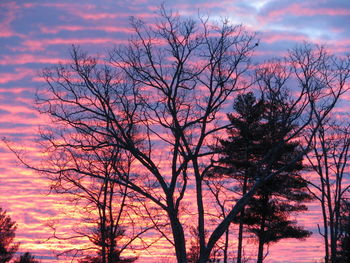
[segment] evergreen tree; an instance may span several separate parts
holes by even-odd
[[[239,190],[243,196],[265,171],[273,172],[289,163],[299,155],[298,142],[284,142],[285,138],[290,132],[294,128],[288,118],[294,117],[289,113],[285,114],[288,104],[281,93],[278,100],[275,99],[276,94],[257,100],[251,92],[238,97],[233,105],[235,113],[228,115],[232,126],[228,131],[229,136],[228,140],[220,140],[218,150],[223,154],[219,161],[224,167],[215,170],[220,174],[235,178],[239,183]],[[301,158],[296,162],[283,172],[279,173],[267,182],[263,188],[259,189],[248,205],[240,214],[235,223],[239,224],[238,263],[241,259],[243,232],[243,224],[247,230],[258,237],[258,262],[263,262],[263,248],[265,244],[276,242],[284,238],[304,238],[312,234],[298,226],[289,217],[293,213],[307,210],[306,206],[301,203],[312,198],[307,192],[306,185],[299,173],[303,168]]]
[[[1,207],[0,210],[0,262],[3,263],[9,262],[12,258],[14,254],[17,250],[19,245],[18,243],[14,243],[15,233],[17,227],[15,222],[11,220],[11,219],[6,213],[6,211],[3,211]]]
[[[125,257],[121,257],[121,252],[125,247],[120,248],[116,242],[125,236],[125,230],[120,227],[116,225],[111,225],[107,220],[102,224],[98,224],[98,227],[93,229],[93,233],[90,238],[93,243],[101,249],[96,256],[88,256],[84,258],[79,261],[81,263],[130,263],[136,261],[137,257],[131,257],[127,258]]]

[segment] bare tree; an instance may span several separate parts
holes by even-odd
[[[250,67],[250,57],[256,44],[254,37],[239,26],[232,26],[226,19],[219,24],[211,24],[206,18],[197,22],[191,19],[185,19],[161,9],[160,17],[155,26],[148,26],[140,20],[132,19],[131,23],[135,33],[128,46],[119,47],[111,52],[111,65],[100,65],[97,59],[90,57],[76,49],[72,50],[72,63],[47,70],[43,74],[48,84],[48,92],[40,96],[38,103],[40,112],[51,116],[54,125],[49,139],[44,142],[55,148],[79,149],[83,153],[116,146],[135,158],[129,176],[121,173],[116,177],[107,179],[127,188],[153,203],[155,207],[164,212],[173,236],[163,235],[174,246],[177,262],[187,262],[186,243],[186,228],[183,222],[183,202],[185,194],[194,196],[199,244],[199,262],[207,262],[213,249],[232,221],[261,186],[268,180],[300,159],[299,155],[288,164],[272,173],[262,167],[257,171],[256,182],[246,194],[227,210],[225,217],[216,225],[210,225],[206,211],[209,207],[204,195],[206,188],[203,180],[212,164],[210,160],[216,153],[209,148],[217,135],[229,125],[223,113],[227,102],[241,90],[250,85],[245,75]],[[296,138],[309,128],[311,123],[315,124],[305,141],[306,151],[319,127],[344,91],[349,68],[338,67],[337,78],[330,80],[324,74],[339,64],[321,48],[304,45],[289,52],[287,72],[297,78],[293,83],[293,96],[287,114],[293,114],[292,122],[299,123],[284,140],[289,141]],[[38,169],[53,174],[76,172],[77,167],[70,161],[59,167],[46,166]],[[266,67],[262,71],[267,76],[279,73],[280,68]],[[78,173],[102,179],[106,177],[88,171]],[[267,156],[275,152],[279,146],[278,142]]]
[[[312,168],[319,178],[316,180],[310,180],[310,191],[320,203],[323,219],[323,231],[319,228],[319,233],[323,236],[325,251],[325,262],[337,263],[338,240],[340,239],[341,215],[341,209],[343,200],[348,194],[350,186],[346,179],[348,164],[350,141],[350,128],[349,124],[345,125],[340,125],[331,119],[321,125],[313,141],[313,148],[307,155],[308,160]]]
[[[52,131],[45,130],[42,134],[42,138],[51,142],[44,150],[48,157],[45,161],[45,165],[55,169],[61,172],[53,174],[47,174],[52,181],[51,187],[55,192],[69,197],[68,199],[74,206],[84,224],[83,227],[74,228],[75,235],[63,239],[73,239],[84,237],[89,239],[92,243],[87,247],[75,249],[73,255],[82,254],[87,250],[90,256],[92,252],[96,252],[96,256],[90,258],[96,262],[104,263],[121,262],[131,262],[136,259],[121,257],[124,250],[133,249],[132,244],[136,241],[140,241],[144,233],[153,228],[153,227],[144,223],[135,224],[135,214],[136,208],[131,194],[127,186],[115,183],[114,179],[119,178],[121,174],[125,177],[129,177],[130,169],[133,160],[131,156],[114,146],[93,149],[89,151],[85,151],[80,148],[73,148],[68,144],[66,145],[62,144],[58,147],[57,143],[51,140]],[[87,140],[80,134],[73,133],[70,139],[83,144]],[[63,238],[56,234],[56,226],[52,225],[54,232],[53,238],[62,239]],[[70,250],[59,254],[70,254],[74,251]],[[65,167],[69,164],[70,170],[66,172]],[[145,249],[146,243],[139,248]],[[94,178],[86,174],[95,174]],[[67,143],[68,137],[69,136],[65,137]]]
[[[143,124],[147,131],[157,137],[168,147],[171,161],[167,164],[171,169],[171,176],[168,180],[164,174],[164,166],[156,171],[150,170],[151,174],[156,177],[165,195],[166,208],[172,229],[176,254],[178,262],[186,262],[185,233],[179,218],[179,208],[187,187],[187,180],[191,180],[195,187],[195,195],[197,214],[197,224],[199,248],[199,261],[203,260],[207,261],[214,245],[206,252],[206,234],[205,202],[203,198],[203,178],[212,152],[207,146],[213,139],[214,135],[222,130],[225,126],[218,114],[226,101],[233,93],[245,87],[243,75],[248,69],[250,64],[249,56],[255,45],[253,38],[239,26],[231,26],[226,20],[220,25],[210,25],[207,20],[202,20],[199,25],[192,20],[181,20],[177,15],[169,14],[162,10],[162,19],[155,28],[147,27],[140,20],[133,20],[132,24],[137,36],[127,48],[117,49],[112,52],[112,63],[122,69],[126,76],[142,88],[147,86],[149,90],[142,90],[144,95],[146,91],[150,96],[142,95],[143,107]],[[166,43],[164,48],[158,44],[162,42]],[[153,158],[146,162],[153,163]],[[153,149],[149,148],[148,153]]]

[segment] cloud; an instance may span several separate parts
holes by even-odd
[[[63,31],[71,31],[75,32],[80,31],[99,31],[106,32],[111,33],[109,32],[116,33],[122,33],[129,34],[133,32],[130,27],[126,27],[108,26],[87,26],[67,25],[63,25],[65,26],[48,27],[44,26],[40,26],[40,29],[42,33],[52,34],[56,34]]]
[[[92,53],[103,53],[117,44],[126,44],[131,32],[128,17],[134,15],[153,23],[161,1],[120,1],[104,0],[97,2],[77,0],[46,0],[16,1],[0,0],[0,39],[1,43],[0,58],[0,136],[10,138],[26,148],[30,157],[36,162],[39,158],[38,148],[33,142],[38,126],[48,122],[32,108],[36,89],[47,89],[42,79],[37,74],[43,67],[54,65],[59,61],[67,63],[67,51],[72,44],[82,45]],[[260,60],[283,54],[296,44],[306,40],[316,43],[326,43],[332,51],[341,54],[350,51],[350,30],[348,23],[350,12],[350,1],[338,0],[327,1],[321,0],[312,1],[296,0],[226,0],[222,1],[196,0],[167,1],[166,6],[188,17],[198,17],[198,13],[211,16],[213,21],[228,17],[234,23],[243,23],[249,31],[259,31],[260,44],[255,53]],[[54,217],[62,219],[64,229],[61,234],[67,234],[74,220],[65,220],[64,209],[73,209],[69,204],[62,200],[62,196],[47,196],[49,180],[19,166],[15,158],[4,146],[0,144],[0,204],[8,209],[19,224],[18,233],[18,240],[22,242],[22,249],[29,249],[42,258],[44,263],[53,262],[51,250],[61,251],[75,246],[68,243],[60,243],[54,240],[42,243],[50,234],[50,230],[40,225]],[[295,249],[293,262],[314,262],[322,253],[320,236],[316,234],[305,243],[286,241],[285,245]],[[272,247],[271,262],[288,262],[290,256],[282,245]],[[319,218],[317,207],[311,207],[310,213],[300,218],[300,222],[312,228],[309,222]],[[163,239],[160,247],[150,248],[151,253],[158,253],[159,257],[172,256],[166,248],[171,249]],[[166,167],[167,158],[159,151],[160,165]],[[145,262],[154,262],[154,256],[147,253]],[[185,196],[186,202],[191,205],[191,196]],[[63,259],[58,262],[70,262]],[[191,218],[186,219],[191,224]],[[221,117],[226,117],[222,112]]]
[[[0,84],[4,84],[7,83],[21,80],[27,77],[32,76],[36,73],[35,72],[34,70],[29,68],[20,67],[15,69],[15,72],[4,72],[0,73]]]
[[[56,64],[59,62],[69,62],[66,60],[64,60],[60,57],[44,56],[27,53],[27,54],[6,55],[3,55],[0,59],[0,65],[8,66],[11,65],[16,65],[35,64]]]
[[[0,38],[19,37],[23,37],[23,35],[19,33],[16,32],[12,27],[12,25],[15,21],[17,17],[20,10],[20,8],[17,4],[16,2],[12,1],[9,2],[3,1],[0,4],[0,23],[1,27],[0,34]]]
[[[55,38],[51,39],[47,38],[49,39],[26,40],[22,42],[22,47],[18,47],[17,50],[22,51],[43,51],[49,46],[51,46],[74,45],[88,44],[93,45],[108,45],[110,46],[118,44],[124,44],[128,43],[127,40],[112,38],[77,38],[73,39],[59,38]]]

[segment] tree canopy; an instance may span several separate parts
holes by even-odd
[[[274,98],[275,94],[264,90],[261,98],[257,100],[252,92],[238,96],[234,103],[234,113],[228,115],[232,125],[227,129],[229,138],[220,140],[219,146],[215,148],[222,156],[218,163],[222,165],[213,170],[224,176],[237,180],[240,194],[243,195],[247,193],[257,179],[257,171],[264,166],[272,172],[277,170],[281,167],[286,167],[288,163],[297,156],[301,156],[286,169],[267,181],[255,194],[250,201],[235,220],[243,231],[243,223],[248,231],[257,235],[259,247],[258,263],[263,261],[263,246],[284,238],[306,238],[311,233],[298,227],[294,221],[289,219],[292,213],[306,211],[307,207],[302,202],[311,200],[311,196],[308,192],[307,185],[299,173],[303,168],[301,150],[299,141],[288,142],[284,140],[293,129],[291,119],[293,115],[285,116],[288,106],[287,95],[278,105]],[[241,244],[242,240],[238,240],[240,241],[238,249],[242,249]],[[242,233],[238,237],[242,239]]]

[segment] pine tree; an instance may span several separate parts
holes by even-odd
[[[3,263],[9,262],[12,258],[14,254],[17,250],[19,245],[18,243],[14,243],[15,233],[17,226],[16,227],[16,222],[12,221],[10,217],[6,214],[6,211],[3,211],[1,207],[0,210],[0,262]]]
[[[218,162],[225,167],[215,170],[220,174],[235,178],[239,183],[239,190],[243,196],[258,178],[263,170],[271,172],[276,171],[290,162],[299,155],[298,142],[285,142],[284,139],[293,128],[285,113],[287,102],[280,104],[281,100],[276,100],[272,97],[267,97],[257,100],[251,92],[238,97],[233,105],[235,113],[228,115],[232,127],[228,129],[229,139],[221,140],[218,149],[223,154]],[[243,234],[243,225],[250,232],[256,234],[258,241],[258,262],[263,262],[263,249],[264,245],[286,238],[304,238],[312,234],[298,226],[289,217],[294,212],[299,212],[307,210],[306,206],[301,203],[312,198],[307,192],[306,185],[299,173],[303,168],[301,158],[285,171],[276,175],[266,183],[264,187],[259,190],[248,205],[240,214],[235,223],[239,223],[238,256],[237,262],[241,262],[241,258]]]
[[[98,255],[94,256],[88,256],[80,260],[79,263],[130,263],[136,261],[138,257],[131,257],[127,258],[120,256],[123,249],[118,247],[117,241],[121,239],[125,236],[125,230],[120,227],[116,225],[111,225],[107,220],[102,224],[98,224],[98,227],[93,229],[93,233],[90,238],[95,245],[100,248]]]

